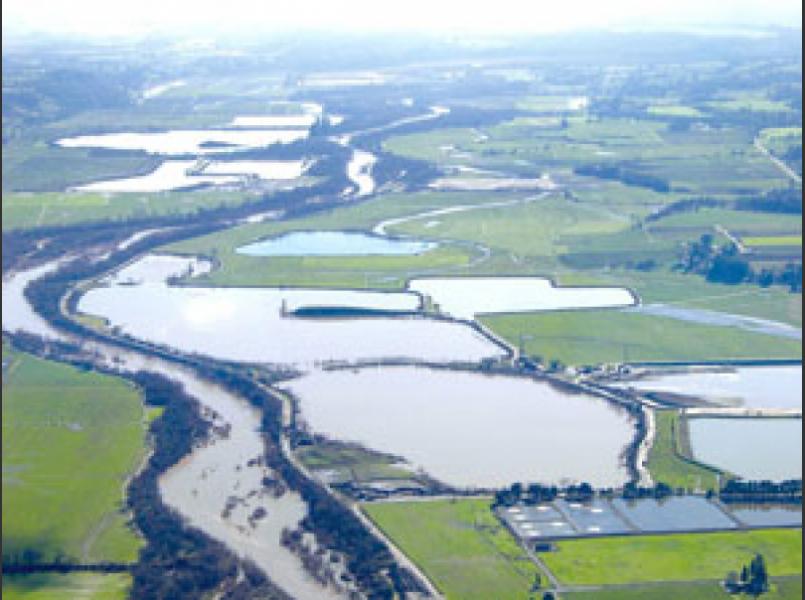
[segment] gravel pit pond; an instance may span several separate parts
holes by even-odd
[[[524,378],[485,375],[471,372],[410,367],[373,367],[356,370],[316,371],[285,385],[300,401],[301,417],[313,431],[335,439],[357,442],[372,449],[400,456],[438,480],[459,487],[488,487],[509,485],[514,482],[568,483],[585,481],[599,487],[622,485],[629,477],[620,455],[636,433],[628,413],[596,397],[563,393],[546,383]]]
[[[435,243],[396,239],[356,232],[330,231],[307,231],[290,233],[242,246],[236,250],[240,254],[251,256],[363,256],[386,255],[417,255],[428,251],[436,247]]]
[[[172,347],[185,352],[195,352],[226,360],[311,366],[320,361],[350,361],[389,359],[405,359],[437,362],[450,361],[479,361],[484,358],[505,355],[503,348],[466,324],[417,317],[399,318],[301,319],[286,314],[301,307],[349,307],[368,310],[411,311],[419,307],[421,300],[417,294],[314,289],[268,288],[225,288],[170,286],[165,282],[168,277],[185,273],[196,260],[178,257],[158,257],[151,255],[122,270],[118,276],[87,292],[77,305],[80,312],[104,318],[110,325],[135,338]]]
[[[797,418],[694,418],[688,420],[691,447],[694,457],[700,461],[728,471],[742,478],[753,480],[777,480],[798,479],[802,477],[802,420]]]

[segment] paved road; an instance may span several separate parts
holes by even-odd
[[[794,181],[801,184],[802,180],[801,176],[797,173],[781,160],[776,157],[761,143],[759,138],[756,138],[754,144],[756,148],[768,158],[785,174]]]

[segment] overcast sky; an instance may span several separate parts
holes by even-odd
[[[800,26],[802,16],[801,0],[498,0],[477,3],[470,0],[97,0],[2,0],[3,28],[99,36],[137,34],[155,31],[183,33],[201,27],[227,33],[239,31],[272,30],[382,31],[391,30],[432,32],[437,31],[484,33],[562,31],[576,29],[663,27],[724,24]]]

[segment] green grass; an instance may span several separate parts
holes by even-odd
[[[470,261],[473,251],[453,245],[446,245],[420,255],[410,256],[296,257],[254,257],[237,254],[237,248],[250,242],[292,231],[323,230],[344,230],[367,231],[383,219],[436,209],[457,204],[470,204],[489,201],[489,194],[477,193],[424,192],[411,194],[387,194],[360,204],[338,208],[309,217],[277,222],[246,225],[164,247],[164,251],[185,254],[201,254],[216,258],[221,267],[199,281],[207,284],[227,286],[272,286],[279,285],[325,287],[345,287],[397,289],[403,287],[407,278],[435,270],[462,270]],[[521,198],[522,194],[499,194],[496,198]]]
[[[668,583],[637,585],[629,587],[615,586],[594,591],[568,593],[561,595],[561,600],[721,600],[748,600],[749,596],[731,596],[725,592],[718,581],[690,582]],[[790,577],[788,578],[772,578],[770,591],[760,597],[764,600],[800,600],[802,596],[802,577]]]
[[[526,598],[537,571],[536,567],[525,555],[514,539],[496,519],[489,508],[489,500],[466,499],[413,502],[394,502],[366,504],[362,507],[372,520],[421,568],[448,600],[518,600]]]
[[[800,574],[802,558],[802,531],[787,530],[763,530],[717,533],[640,536],[571,540],[559,542],[557,551],[542,555],[547,566],[562,583],[577,585],[613,584],[724,578],[729,571],[737,571],[757,553],[764,555],[770,576],[784,576]]]
[[[746,237],[741,240],[745,245],[755,247],[784,246],[802,246],[802,235],[785,235],[783,236],[770,236]]]
[[[131,585],[131,578],[129,574],[70,573],[62,574],[3,575],[2,593],[5,600],[122,600],[128,597],[128,590]]]
[[[579,365],[636,361],[700,361],[761,358],[800,358],[802,349],[800,341],[743,331],[735,328],[703,325],[655,316],[611,310],[586,310],[482,316],[481,321],[496,333],[514,344],[518,344],[520,334],[526,334],[525,349],[528,354],[541,356],[545,360],[557,359],[566,364]]]
[[[656,105],[652,105],[647,108],[647,113],[653,115],[662,116],[695,118],[703,116],[703,113],[694,107],[690,106],[669,104],[658,104]]]
[[[565,235],[590,235],[610,233],[624,229],[630,223],[625,218],[610,212],[603,212],[591,205],[573,203],[557,196],[550,196],[527,204],[498,208],[485,209],[453,214],[449,216],[413,221],[394,228],[394,231],[416,236],[452,240],[466,240],[478,242],[494,249],[532,256],[553,256],[566,249],[559,240]]]
[[[393,457],[366,450],[361,447],[329,442],[322,442],[307,446],[302,446],[295,451],[296,455],[307,468],[315,470],[328,470],[337,472],[340,480],[369,481],[380,479],[411,479],[413,474],[409,469],[401,468],[393,465],[398,461]]]
[[[6,230],[38,226],[67,225],[81,222],[162,216],[170,214],[184,214],[225,205],[237,205],[257,198],[243,192],[209,191],[200,190],[191,192],[170,192],[147,194],[134,193],[120,194],[109,194],[74,192],[53,192],[31,193],[4,192],[2,199],[2,228]]]
[[[4,560],[27,549],[39,552],[41,561],[49,561],[60,555],[77,562],[113,561],[120,562],[135,561],[141,541],[127,525],[128,516],[122,511],[124,482],[143,456],[145,442],[143,406],[136,390],[118,378],[79,371],[71,367],[35,358],[29,355],[4,351],[4,359],[12,361],[3,374],[3,415],[2,434],[3,497],[2,502]]]
[[[788,105],[781,101],[771,100],[763,97],[751,96],[746,96],[728,100],[707,102],[707,105],[713,108],[729,111],[740,111],[742,110],[754,112],[791,112],[792,110]]]
[[[671,410],[655,410],[656,428],[655,439],[648,456],[648,468],[655,482],[661,482],[669,485],[674,488],[681,488],[694,490],[698,489],[705,490],[718,488],[718,478],[717,473],[714,469],[710,469],[685,459],[687,455],[680,444],[679,417],[677,411]]]

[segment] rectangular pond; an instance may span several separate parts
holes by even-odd
[[[628,522],[644,532],[670,532],[692,530],[736,529],[737,524],[727,516],[717,507],[704,498],[687,496],[674,496],[662,500],[648,499],[631,500],[615,499],[612,504],[616,511]]]
[[[252,256],[358,256],[381,255],[417,255],[428,251],[436,247],[435,243],[390,238],[359,232],[329,231],[299,231],[285,234],[239,247],[236,251],[241,254]]]
[[[802,478],[802,420],[797,418],[690,418],[688,422],[691,448],[696,459],[749,480],[782,480]]]
[[[443,312],[460,319],[471,319],[480,314],[616,307],[632,306],[636,301],[632,293],[624,288],[590,287],[555,287],[549,279],[541,277],[452,277],[448,278],[430,278],[412,279],[409,283],[409,289],[430,296]]]
[[[575,530],[580,533],[605,535],[606,534],[618,534],[627,533],[634,530],[613,510],[611,503],[604,499],[596,498],[589,502],[568,502],[563,499],[559,499],[555,503],[567,517],[574,526]]]
[[[779,527],[802,526],[802,505],[743,504],[731,504],[726,505],[731,514],[743,523],[751,527]]]
[[[317,371],[285,384],[299,398],[302,420],[314,431],[335,439],[357,442],[369,448],[402,457],[439,480],[458,487],[497,487],[519,482],[562,484],[587,481],[595,486],[618,486],[629,478],[620,454],[635,435],[634,424],[626,412],[596,397],[563,393],[546,383],[524,378],[485,375],[471,372],[408,367],[377,367],[357,370]]]

